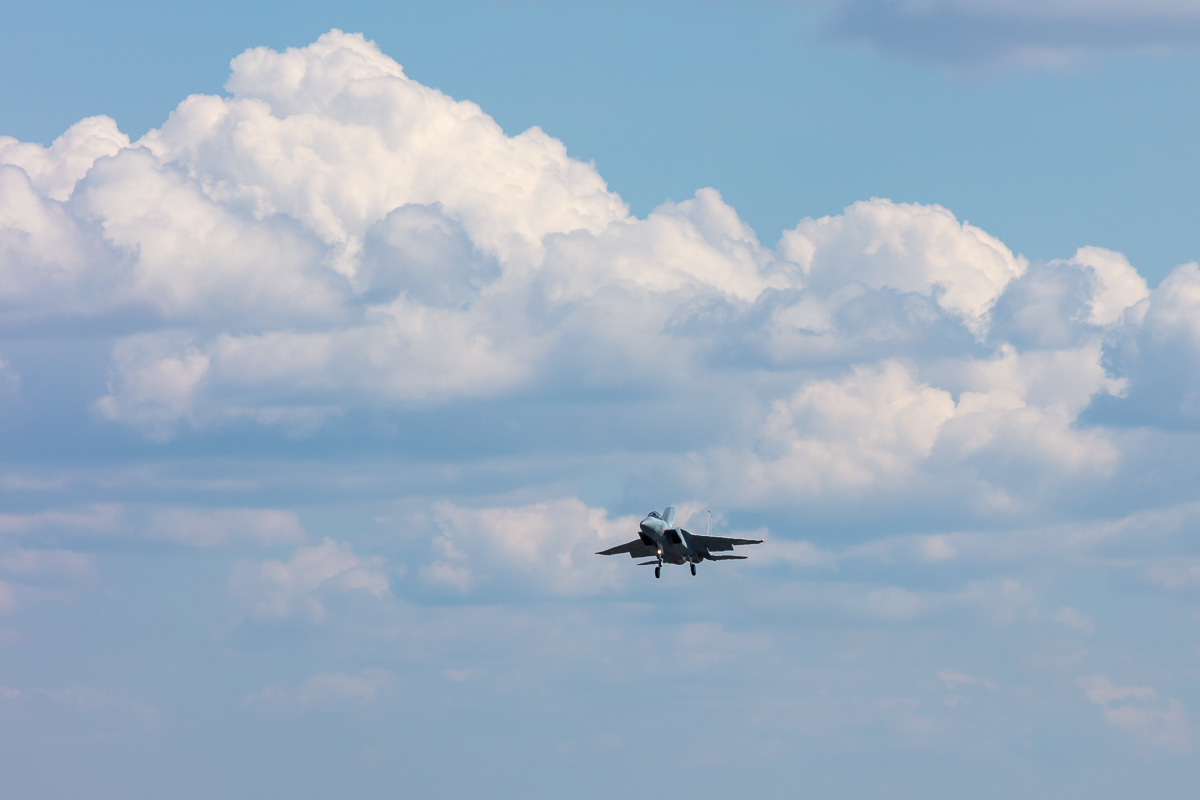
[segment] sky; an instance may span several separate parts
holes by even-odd
[[[36,798],[731,796],[796,797],[1183,797],[1195,784],[1200,685],[1200,239],[1196,217],[1200,13],[1191,2],[936,0],[540,3],[409,4],[25,4],[0,31],[0,477],[0,773],[13,796]],[[594,552],[630,540],[646,512],[671,504],[690,528],[764,540],[745,561],[652,571]]]

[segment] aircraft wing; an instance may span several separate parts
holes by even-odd
[[[762,543],[765,540],[757,540],[719,537],[703,535],[692,535],[692,538],[696,543],[710,552],[729,551],[733,550],[735,545],[749,545]]]
[[[657,557],[658,549],[656,545],[647,545],[639,538],[625,544],[619,545],[596,553],[602,555],[614,555],[624,553],[628,553],[631,558],[636,558]]]

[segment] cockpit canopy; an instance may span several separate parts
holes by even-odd
[[[660,514],[656,511],[650,511],[647,517],[661,520],[662,518]]]

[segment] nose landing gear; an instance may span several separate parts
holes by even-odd
[[[656,566],[654,572],[655,578],[658,579],[661,577],[661,566]]]

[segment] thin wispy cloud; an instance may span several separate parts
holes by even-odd
[[[1007,2],[992,0],[836,0],[824,4],[827,8],[827,35],[834,39],[869,45],[882,53],[942,64],[957,70],[972,72],[1002,69],[1060,68],[1086,58],[1118,53],[1159,53],[1200,50],[1200,9],[1185,0],[1159,0],[1155,2],[1052,0],[1045,2]]]

